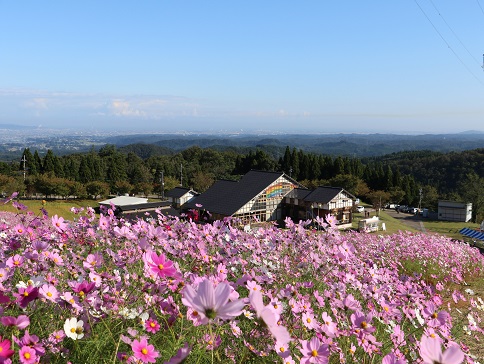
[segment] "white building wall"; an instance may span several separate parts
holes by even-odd
[[[449,221],[467,222],[471,220],[472,216],[472,203],[464,203],[452,201],[438,201],[438,220]]]

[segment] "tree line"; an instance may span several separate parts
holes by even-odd
[[[162,189],[169,190],[180,185],[203,193],[217,179],[235,180],[252,169],[272,171],[282,171],[308,188],[325,185],[341,187],[356,196],[378,207],[389,202],[416,206],[420,205],[435,210],[439,199],[463,200],[474,203],[474,219],[482,218],[484,203],[484,149],[454,153],[438,153],[425,151],[396,153],[381,157],[362,159],[345,156],[332,156],[306,152],[296,148],[286,147],[283,155],[277,158],[260,149],[254,149],[244,153],[230,148],[222,151],[194,146],[177,153],[165,149],[155,155],[142,143],[118,150],[114,145],[106,145],[98,150],[92,149],[87,153],[72,154],[59,156],[49,149],[43,157],[27,148],[23,151],[21,161],[9,163],[0,162],[0,192],[6,193],[19,191],[28,196],[39,194],[47,196],[59,196],[98,197],[110,194],[162,194]]]

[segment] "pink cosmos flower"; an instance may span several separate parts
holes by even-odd
[[[155,350],[153,345],[149,345],[146,338],[141,338],[141,340],[133,340],[131,347],[134,353],[135,358],[139,359],[144,363],[155,363],[158,356],[159,358],[159,353]]]
[[[264,306],[261,291],[252,291],[249,296],[250,303],[254,308],[256,312],[257,317],[261,319],[264,322],[274,338],[280,343],[283,344],[287,343],[291,341],[291,337],[287,329],[283,325],[278,325],[279,318],[279,314],[275,311],[271,305]]]
[[[183,292],[183,296],[182,301],[185,306],[191,308],[199,314],[201,323],[205,324],[217,318],[222,319],[231,319],[241,314],[245,303],[239,299],[229,302],[229,297],[231,293],[231,288],[227,283],[221,282],[215,287],[211,281],[205,278],[198,286],[197,291],[190,285],[186,286]]]
[[[7,267],[12,268],[14,268],[21,267],[24,262],[24,257],[20,255],[16,254],[12,257],[9,257],[6,262]]]
[[[404,358],[399,358],[393,353],[389,353],[391,354],[387,354],[382,360],[382,364],[407,364],[407,360]]]
[[[457,344],[452,344],[442,353],[441,345],[438,339],[431,338],[423,335],[421,339],[420,346],[420,355],[425,363],[428,364],[440,363],[441,364],[460,364],[464,359],[464,354],[460,348]]]
[[[365,315],[362,311],[357,311],[351,315],[350,318],[351,322],[353,326],[353,330],[357,333],[361,332],[369,334],[375,331],[375,327],[371,326],[371,322],[373,317],[372,314]]]
[[[301,359],[300,363],[303,364],[315,363],[320,364],[327,364],[329,360],[329,348],[327,344],[322,344],[320,340],[316,337],[314,337],[310,340],[300,340],[302,346],[300,350],[303,356]]]
[[[221,344],[222,340],[220,336],[218,335],[214,337],[209,334],[205,334],[203,337],[203,340],[206,344],[205,349],[210,351],[216,349]]]
[[[191,347],[187,344],[189,343],[185,343],[184,347],[180,348],[175,355],[169,361],[165,361],[164,364],[178,364],[183,363],[189,354],[191,350]]]
[[[59,293],[55,287],[54,285],[46,284],[45,284],[39,289],[39,293],[46,299],[53,302],[57,302],[57,301],[59,297]]]
[[[154,252],[144,254],[145,259],[145,263],[148,267],[150,272],[156,275],[161,278],[167,277],[171,277],[175,276],[177,272],[175,266],[174,268],[173,262],[167,259],[164,254],[158,255]]]
[[[32,364],[36,363],[38,358],[34,349],[28,346],[24,346],[20,349],[19,354],[20,362],[23,364]]]
[[[58,232],[62,233],[67,229],[67,225],[64,221],[64,218],[57,215],[54,215],[52,218],[52,223],[54,227]]]
[[[102,265],[104,260],[102,255],[100,253],[96,253],[94,254],[90,254],[86,257],[86,261],[83,262],[83,264],[84,268],[89,269],[93,269],[101,266]]]
[[[30,323],[30,320],[28,316],[24,315],[21,315],[16,318],[11,316],[5,316],[0,319],[0,322],[5,326],[15,326],[19,329],[22,330],[26,328]]]

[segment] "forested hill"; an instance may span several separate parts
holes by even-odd
[[[195,146],[222,151],[227,150],[235,150],[239,152],[247,152],[249,148],[259,148],[275,157],[282,155],[286,147],[301,149],[306,152],[336,156],[343,156],[364,157],[379,156],[404,151],[417,151],[426,150],[445,153],[484,148],[484,133],[474,131],[457,134],[440,134],[412,135],[380,134],[325,134],[303,135],[290,134],[272,135],[167,135],[139,135],[117,136],[106,138],[106,143],[115,145],[119,148],[132,144],[148,144],[171,149],[177,152]]]
[[[372,162],[377,162],[390,166],[394,169],[398,169],[403,174],[412,175],[416,181],[423,185],[431,185],[437,188],[440,193],[451,193],[459,189],[459,185],[466,177],[470,173],[478,176],[484,179],[484,147],[479,149],[447,153],[433,152],[428,150],[418,151],[410,151],[394,153],[380,157],[364,159],[364,163]]]

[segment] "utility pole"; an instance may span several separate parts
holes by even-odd
[[[180,164],[180,187],[183,187],[183,166],[184,165]]]
[[[23,179],[25,182],[26,176],[26,158],[24,153],[22,160],[20,161],[23,162]]]

